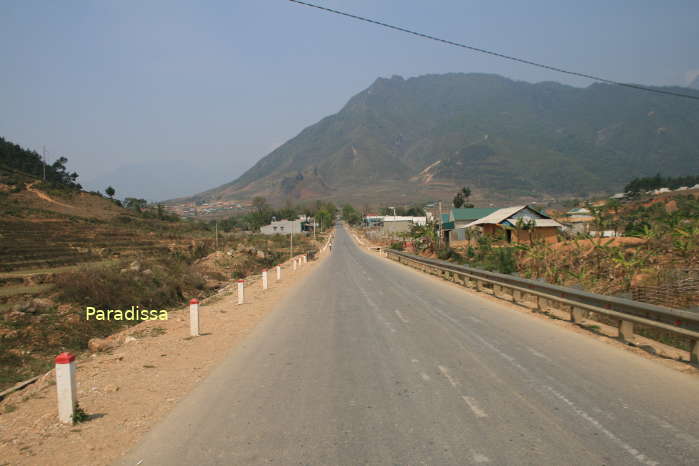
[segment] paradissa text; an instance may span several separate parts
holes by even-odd
[[[119,320],[134,321],[157,320],[168,320],[168,310],[155,310],[141,309],[137,306],[131,306],[131,308],[125,310],[115,309],[102,310],[91,306],[86,306],[86,320],[94,319],[95,320]]]

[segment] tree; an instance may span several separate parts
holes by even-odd
[[[362,221],[362,217],[358,211],[350,204],[347,204],[342,207],[342,219],[351,225],[359,225]]]
[[[114,196],[116,192],[114,188],[112,186],[108,186],[105,190],[105,193],[109,196],[110,200]]]
[[[455,208],[474,208],[473,204],[467,202],[471,194],[471,191],[469,187],[463,187],[455,196],[452,201]]]
[[[140,213],[147,205],[147,201],[144,199],[135,198],[131,197],[127,197],[124,201],[124,204],[126,208],[134,210]]]
[[[426,216],[425,209],[419,206],[411,206],[411,207],[407,209],[406,214],[407,216],[416,217],[422,217]]]
[[[470,187],[463,187],[461,191],[462,194],[464,199],[464,203],[462,207],[467,208],[473,208],[474,206],[473,204],[468,202],[469,197],[470,199],[471,192]]]
[[[252,205],[258,214],[261,214],[268,210],[269,210],[269,205],[267,203],[266,198],[259,196],[252,198]]]

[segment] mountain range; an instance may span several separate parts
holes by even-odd
[[[236,180],[184,200],[241,200],[263,195],[273,202],[324,199],[357,202],[397,202],[448,198],[459,186],[471,186],[475,199],[494,201],[543,198],[550,196],[581,196],[619,191],[633,177],[660,174],[671,176],[699,173],[699,102],[601,83],[579,88],[552,82],[528,83],[490,74],[452,73],[405,79],[399,76],[377,79],[371,86],[352,97],[340,111],[308,127],[262,159]],[[699,94],[686,88],[665,88],[678,92]]]

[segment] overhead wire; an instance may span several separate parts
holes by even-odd
[[[664,95],[699,100],[699,95],[694,95],[648,87],[630,83],[625,83],[585,73],[577,72],[516,57],[450,40],[444,39],[431,35],[361,16],[311,3],[298,0],[289,0],[290,2],[321,10],[398,31],[426,39],[477,52],[552,71],[608,84]]]

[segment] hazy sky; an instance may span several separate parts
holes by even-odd
[[[82,183],[95,179],[94,189],[102,189],[106,178],[123,194],[136,195],[140,185],[144,196],[153,199],[189,194],[233,180],[262,157],[307,126],[338,110],[350,97],[370,85],[377,77],[398,74],[405,77],[442,72],[489,72],[529,81],[553,80],[586,87],[589,82],[434,43],[281,0],[159,1],[66,1],[0,0],[0,136],[35,150],[47,147],[50,161],[63,154],[69,158],[69,168],[79,171]],[[621,81],[658,85],[685,85],[699,72],[699,3],[695,0],[514,1],[425,0],[316,0],[321,4],[500,52]],[[169,176],[164,179],[149,171],[158,169]]]

